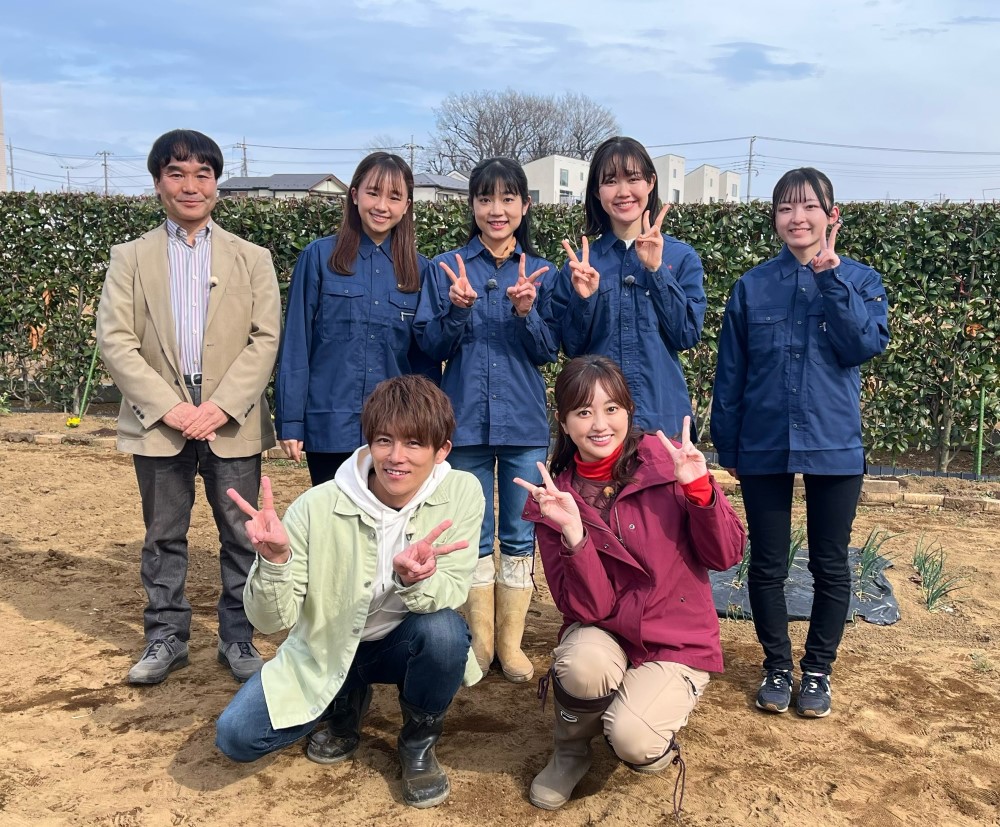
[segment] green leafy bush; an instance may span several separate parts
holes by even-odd
[[[997,424],[1000,402],[998,344],[1000,315],[992,311],[1000,295],[1000,208],[996,205],[847,204],[844,208],[845,227],[837,238],[841,252],[871,265],[883,274],[890,301],[891,344],[887,353],[863,369],[863,399],[866,443],[870,449],[899,455],[908,450],[936,450],[939,468],[945,468],[957,449],[970,443],[976,427],[979,386],[985,384],[989,423]],[[94,346],[94,313],[112,244],[136,237],[163,220],[156,199],[59,194],[9,193],[0,197],[0,355],[3,366],[0,388],[11,404],[57,406],[76,413]],[[702,343],[682,356],[700,430],[706,433],[721,316],[731,286],[744,271],[772,256],[780,246],[770,229],[769,204],[675,205],[667,214],[663,230],[693,245],[702,257],[706,273],[707,310]],[[222,226],[271,250],[284,293],[295,258],[305,245],[339,225],[342,204],[336,200],[271,201],[246,199],[221,201],[214,216]],[[464,202],[416,204],[416,231],[419,250],[430,257],[460,245],[467,237],[468,221]],[[560,266],[564,261],[560,240],[568,237],[578,246],[583,207],[541,206],[533,208],[533,235],[540,253]]]

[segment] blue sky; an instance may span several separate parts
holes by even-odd
[[[624,131],[661,153],[685,155],[689,171],[704,162],[745,172],[750,135],[759,136],[751,194],[766,195],[783,170],[811,163],[831,175],[840,200],[884,198],[926,200],[1000,198],[999,7],[989,0],[840,0],[836,3],[717,0],[695,3],[664,0],[589,0],[496,4],[459,0],[230,0],[152,4],[99,0],[86,3],[38,0],[0,5],[0,68],[7,139],[14,145],[15,188],[59,189],[68,173],[73,187],[103,187],[100,151],[109,151],[110,183],[115,192],[139,193],[149,186],[143,160],[154,137],[180,125],[209,133],[224,147],[228,171],[238,172],[238,141],[247,140],[250,173],[330,171],[346,180],[375,135],[426,144],[434,127],[434,110],[450,92],[511,88],[542,94],[583,93],[613,110]],[[988,155],[890,152],[811,145],[802,141],[858,146],[921,149]],[[311,152],[268,147],[322,147],[339,151]]]

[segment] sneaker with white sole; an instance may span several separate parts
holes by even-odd
[[[178,639],[175,634],[163,639],[155,639],[149,642],[140,658],[129,671],[127,678],[128,683],[140,685],[158,684],[164,680],[170,672],[188,666],[189,662],[189,651],[187,643]]]
[[[830,714],[832,699],[829,676],[822,674],[804,673],[801,680],[796,706],[796,711],[799,716],[817,718],[824,717]]]
[[[757,693],[756,704],[757,708],[768,712],[777,713],[787,712],[791,701],[792,681],[792,673],[788,670],[771,669],[767,671]]]

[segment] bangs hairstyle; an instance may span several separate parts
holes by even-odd
[[[814,191],[822,209],[827,216],[831,215],[834,205],[834,195],[831,181],[825,174],[814,168],[807,167],[790,170],[779,179],[774,188],[772,196],[771,213],[772,228],[776,229],[775,220],[779,203],[800,203],[806,201],[806,194],[805,189],[807,185]]]
[[[391,193],[397,193],[409,201],[400,222],[391,230],[391,251],[396,279],[401,292],[414,293],[420,289],[420,278],[415,241],[413,214],[413,194],[414,184],[412,170],[399,155],[379,151],[370,154],[360,162],[354,173],[345,202],[343,219],[337,234],[337,243],[329,262],[330,269],[341,275],[354,275],[354,267],[363,231],[359,209],[352,193],[360,191],[368,176],[372,175],[371,186],[378,190],[385,188]]]
[[[456,425],[454,413],[447,395],[426,377],[419,375],[403,375],[385,380],[377,385],[364,404],[361,415],[362,429],[366,442],[370,445],[377,435],[387,434],[404,439],[412,439],[439,450],[450,440]]]
[[[474,212],[474,200],[480,197],[491,197],[497,192],[518,196],[529,208],[514,233],[515,239],[525,253],[533,256],[537,254],[531,243],[530,221],[531,211],[529,201],[530,197],[526,175],[520,165],[512,159],[497,157],[481,161],[472,171],[469,181],[469,198],[470,216],[469,241],[478,236],[481,232],[476,222]]]
[[[658,181],[652,160],[645,148],[633,138],[618,136],[605,140],[596,150],[591,160],[587,183],[585,202],[586,221],[583,234],[592,235],[611,231],[611,220],[601,204],[599,190],[602,182],[613,177],[626,177],[636,174],[652,185],[644,211],[649,210],[651,222],[660,208],[658,192]]]
[[[557,377],[554,390],[557,420],[562,425],[573,411],[590,406],[593,401],[597,384],[601,385],[607,395],[627,411],[629,427],[621,454],[612,471],[612,477],[615,483],[623,484],[631,480],[628,470],[636,453],[642,432],[634,427],[635,404],[624,376],[617,363],[607,357],[598,355],[588,355],[571,359]],[[553,478],[567,468],[572,467],[578,447],[560,426],[550,466],[550,472]]]
[[[193,159],[212,168],[217,181],[223,172],[224,162],[222,151],[216,142],[202,133],[193,130],[177,129],[163,134],[154,142],[147,159],[147,168],[155,181],[159,182],[163,169],[173,160],[185,162]]]

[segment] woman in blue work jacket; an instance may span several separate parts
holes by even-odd
[[[795,710],[803,717],[825,717],[831,710],[830,676],[848,613],[851,584],[847,550],[865,468],[860,411],[860,365],[884,351],[889,341],[886,296],[879,273],[834,251],[841,217],[828,176],[810,167],[788,171],[774,187],[771,223],[784,245],[778,256],[748,271],[733,287],[722,324],[710,428],[721,464],[740,477],[751,548],[748,587],[753,619],[764,654],[764,676],[755,705],[766,712],[782,713],[789,709],[793,686],[793,666],[784,593],[790,540],[793,474],[803,473],[807,498],[808,568],[814,579],[814,596]]]
[[[275,426],[280,446],[288,457],[298,462],[304,449],[313,486],[334,478],[337,469],[363,441],[360,419],[362,404],[379,382],[401,374],[421,373],[438,382],[441,364],[430,359],[416,347],[411,332],[423,274],[430,268],[427,260],[416,252],[412,206],[413,178],[410,168],[400,156],[377,151],[364,158],[354,172],[339,233],[313,241],[301,252],[294,269],[288,294],[284,332],[277,365]]]
[[[539,367],[556,359],[558,342],[553,334],[550,291],[543,274],[555,268],[534,252],[530,239],[530,197],[525,173],[514,160],[496,157],[477,164],[469,180],[470,226],[468,244],[436,258],[424,284],[414,329],[419,346],[433,358],[447,361],[441,384],[456,410],[457,426],[449,459],[453,467],[475,474],[483,486],[488,505],[481,532],[479,560],[466,608],[474,653],[485,672],[497,654],[505,677],[514,682],[528,681],[534,668],[520,647],[533,584],[531,576],[534,547],[533,525],[520,519],[526,496],[513,478],[539,479],[536,463],[545,461],[549,440],[545,388]],[[494,477],[498,479],[500,567],[494,568]]]
[[[591,161],[585,197],[586,222],[580,250],[574,251],[568,240],[562,242],[569,257],[557,280],[553,298],[556,318],[561,322],[561,345],[570,358],[591,353],[608,356],[621,366],[635,403],[635,424],[646,431],[678,435],[685,415],[694,419],[678,352],[695,346],[700,340],[705,309],[704,274],[700,258],[691,246],[659,231],[668,206],[660,207],[655,169],[647,150],[633,138],[613,137],[598,146]],[[593,243],[587,236],[600,235]]]

